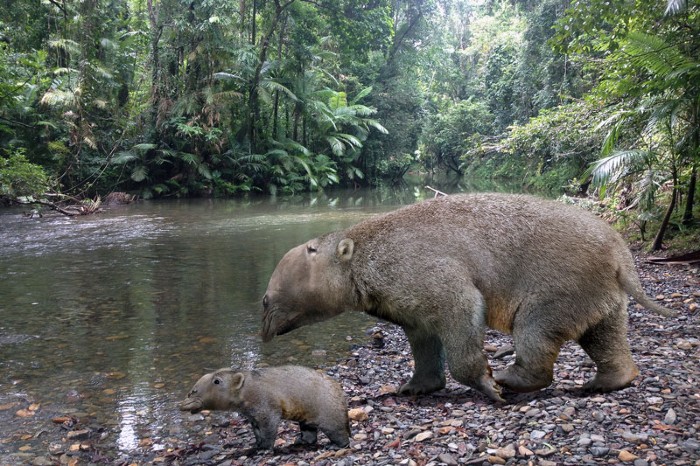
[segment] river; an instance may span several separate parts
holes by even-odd
[[[62,428],[54,420],[71,417],[102,431],[101,449],[128,458],[146,438],[153,449],[166,438],[188,435],[177,405],[197,378],[207,371],[226,366],[249,367],[290,362],[312,366],[332,364],[356,344],[361,344],[374,321],[368,316],[353,313],[295,331],[263,345],[260,338],[261,299],[272,271],[287,249],[325,232],[345,228],[375,214],[434,196],[429,190],[417,188],[343,191],[326,194],[309,194],[288,198],[258,197],[230,200],[195,200],[141,201],[130,205],[109,208],[100,214],[69,218],[54,214],[38,218],[25,217],[22,209],[0,209],[0,463],[11,463],[46,454],[46,435]]]

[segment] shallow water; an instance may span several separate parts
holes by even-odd
[[[348,314],[320,324],[298,330],[263,345],[260,339],[260,301],[274,266],[289,248],[326,232],[350,226],[371,215],[430,196],[429,192],[409,189],[396,191],[357,191],[283,199],[148,201],[108,209],[100,214],[77,218],[48,215],[40,219],[29,219],[14,209],[0,210],[0,458],[15,458],[14,454],[47,454],[40,435],[58,428],[50,420],[65,415],[91,419],[95,428],[105,427],[101,449],[128,456],[145,438],[157,444],[170,436],[185,436],[177,403],[201,374],[208,370],[231,365],[244,367],[291,362],[313,366],[331,364],[362,340],[374,321],[367,316]]]

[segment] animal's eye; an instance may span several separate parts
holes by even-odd
[[[269,299],[267,293],[263,298],[262,303],[265,308],[267,308],[269,304]]]
[[[307,245],[307,252],[311,254],[315,253],[317,252],[317,248],[311,245]]]
[[[222,382],[218,379],[214,379],[214,384],[218,385],[219,384]]]

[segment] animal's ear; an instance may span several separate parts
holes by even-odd
[[[342,261],[347,261],[351,259],[353,255],[354,249],[354,243],[352,239],[346,238],[339,242],[337,249],[337,257]]]
[[[245,377],[243,373],[234,373],[231,379],[231,389],[234,390],[240,390],[242,387],[244,383]]]

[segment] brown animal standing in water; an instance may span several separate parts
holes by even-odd
[[[635,270],[633,259],[623,239],[607,223],[577,207],[524,195],[476,194],[447,196],[419,203],[364,221],[348,229],[322,236],[290,250],[281,260],[272,275],[263,302],[263,341],[305,325],[321,321],[348,310],[365,312],[402,326],[408,338],[416,364],[412,379],[400,388],[400,392],[413,395],[431,392],[445,387],[444,362],[445,356],[453,378],[484,393],[494,400],[501,401],[500,386],[519,392],[535,391],[552,384],[553,366],[562,345],[568,340],[576,340],[597,365],[597,374],[583,388],[593,391],[610,391],[626,387],[638,374],[627,340],[627,293],[646,308],[665,316],[673,313],[650,300],[644,293]],[[517,360],[503,371],[492,373],[482,349],[486,326],[513,335]]]
[[[180,410],[195,412],[205,409],[238,411],[249,419],[254,429],[257,448],[269,449],[273,447],[279,424],[282,419],[297,421],[300,427],[299,443],[316,444],[318,430],[322,430],[336,446],[345,447],[349,442],[349,426],[347,405],[342,387],[332,379],[306,367],[296,366],[279,366],[250,371],[236,371],[226,368],[207,374],[200,378],[181,405]]]

